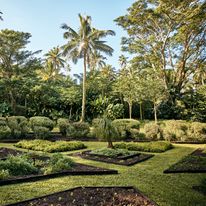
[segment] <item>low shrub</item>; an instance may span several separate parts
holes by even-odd
[[[163,136],[165,140],[170,141],[187,141],[188,137],[189,122],[188,124],[186,121],[180,120],[168,120],[163,122]]]
[[[87,147],[81,142],[71,141],[70,142],[64,141],[59,141],[53,142],[46,140],[23,140],[21,141],[20,141],[13,146],[15,146],[20,148],[29,149],[37,151],[49,152],[50,153],[59,152],[70,151],[74,150],[83,149]]]
[[[57,120],[57,124],[59,128],[60,133],[64,136],[68,135],[67,134],[67,130],[70,125],[70,123],[68,119],[64,118],[60,118]]]
[[[132,119],[117,119],[112,122],[112,123],[117,129],[120,135],[120,138],[123,139],[133,138],[134,140],[137,136],[138,137],[140,125],[140,122],[136,120]]]
[[[106,156],[108,157],[112,157],[114,158],[120,156],[127,156],[137,154],[139,153],[135,151],[130,151],[126,149],[118,149],[104,148],[100,148],[102,149],[97,149],[90,152],[91,154],[100,155]]]
[[[34,174],[38,173],[38,169],[30,162],[25,157],[21,156],[9,156],[6,160],[2,161],[0,161],[0,171],[2,172],[3,170],[8,172],[9,175],[14,176],[23,175]]]
[[[153,142],[137,143],[121,143],[115,144],[115,148],[124,149],[133,150],[131,151],[136,151],[153,152],[158,152],[156,153],[164,152],[172,148],[173,147],[171,143],[167,142],[155,141],[157,142]]]
[[[146,123],[144,126],[144,130],[146,138],[152,140],[161,140],[163,138],[162,135],[162,131],[159,125],[155,123],[151,122],[150,123]]]
[[[30,117],[30,122],[31,128],[34,133],[36,138],[42,139],[46,139],[49,138],[49,137],[54,126],[54,122],[50,119],[47,117],[40,116]]]
[[[9,138],[11,135],[11,130],[7,125],[7,123],[6,118],[2,117],[0,117],[0,139]]]
[[[10,177],[9,170],[2,169],[1,171],[0,169],[0,180],[4,180]]]
[[[205,142],[206,140],[206,124],[204,123],[196,122],[192,122],[189,126],[188,135],[187,133],[188,137],[188,141],[192,141]]]
[[[73,137],[76,138],[80,138],[87,137],[87,135],[89,132],[90,131],[89,124],[84,122],[73,122],[75,123],[71,123],[73,124],[69,126],[67,130],[67,136]]]
[[[48,163],[46,167],[42,168],[43,173],[45,174],[49,174],[58,172],[70,169],[74,166],[74,161],[72,159],[63,157],[63,155],[58,153],[59,154],[55,154],[51,156],[51,158]]]
[[[11,136],[14,138],[18,138],[25,137],[26,135],[29,131],[30,130],[28,121],[26,117],[22,116],[12,116],[7,118],[8,125],[11,130]]]

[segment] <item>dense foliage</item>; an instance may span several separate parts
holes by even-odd
[[[60,141],[52,142],[45,140],[29,140],[31,141],[26,140],[22,140],[15,144],[16,147],[33,150],[47,152],[51,153],[58,152],[62,152],[75,150],[82,149],[86,148],[86,147],[83,143],[79,142],[72,141],[74,142]]]
[[[173,147],[171,143],[167,142],[148,142],[144,143],[121,143],[115,144],[115,148],[123,149],[127,149],[132,151],[136,151],[153,152],[164,152],[172,148]]]

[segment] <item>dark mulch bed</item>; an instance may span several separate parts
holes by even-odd
[[[200,148],[196,150],[189,155],[185,157],[181,160],[173,165],[169,168],[164,171],[164,173],[206,173],[206,154],[202,152],[204,151]]]
[[[191,153],[191,155],[199,156],[206,157],[206,153],[204,153],[204,150],[200,148],[198,148],[198,149]]]
[[[7,148],[1,147],[0,150],[0,160],[4,160],[5,159],[10,155],[16,156],[17,155],[23,154],[23,152],[18,150]]]
[[[8,206],[46,206],[50,205],[55,206],[112,206],[156,206],[157,204],[151,200],[139,191],[131,187],[80,187],[71,189],[64,191],[29,200],[18,203],[7,205]]]
[[[154,156],[155,155],[149,154],[139,153],[135,155],[124,157],[115,157],[117,158],[111,157],[107,157],[107,156],[91,154],[90,152],[92,152],[89,150],[87,151],[86,151],[70,154],[68,155],[79,156],[82,158],[92,160],[103,162],[116,164],[121,165],[130,166],[135,164],[146,160]]]
[[[13,177],[10,178],[5,180],[0,180],[0,185],[17,184],[15,183],[26,182],[36,181],[44,179],[53,178],[68,175],[101,175],[114,174],[118,174],[118,171],[116,170],[107,169],[103,168],[86,165],[77,163],[75,163],[75,164],[71,169],[63,171],[56,173],[49,174],[45,175],[41,174],[35,174],[23,176]]]

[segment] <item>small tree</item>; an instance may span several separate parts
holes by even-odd
[[[113,139],[117,138],[118,134],[117,130],[116,129],[112,124],[112,121],[110,119],[103,117],[105,118],[100,119],[96,119],[94,126],[95,127],[94,131],[95,135],[102,139],[106,140],[108,143],[108,148],[114,148],[112,141]]]

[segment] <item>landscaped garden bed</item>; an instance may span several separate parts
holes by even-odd
[[[124,149],[135,151],[153,152],[159,153],[164,152],[168,150],[173,148],[172,144],[168,142],[162,142],[157,141],[155,142],[142,142],[136,143],[138,142],[132,143],[119,143],[115,144],[115,148]]]
[[[14,184],[16,183],[23,182],[36,181],[41,179],[45,179],[55,177],[66,175],[92,175],[111,174],[115,174],[119,173],[115,170],[106,169],[87,165],[76,163],[69,158],[64,157],[60,154],[56,154],[51,157],[39,156],[31,154],[27,154],[22,156],[10,156],[5,160],[0,160],[0,185]]]
[[[75,155],[77,155],[85,159],[93,160],[102,162],[111,163],[115,164],[128,166],[136,164],[136,163],[144,161],[154,156],[155,155],[139,153],[135,151],[130,151],[123,149],[115,149],[103,148],[101,149],[94,150],[92,151],[90,150],[72,154]]]
[[[57,141],[53,142],[46,140],[22,140],[15,144],[14,146],[21,148],[28,149],[36,151],[40,151],[52,153],[57,152],[62,152],[76,150],[83,149],[87,147],[81,142],[73,141],[68,142],[66,141]]]
[[[32,205],[34,206],[47,205],[70,206],[79,206],[83,205],[94,206],[114,206],[112,205],[119,206],[154,206],[157,204],[151,200],[143,194],[137,190],[132,187],[76,187],[78,188],[70,189],[65,191],[59,192],[33,199],[13,204],[7,205],[8,206],[28,206]]]
[[[163,172],[165,173],[206,173],[206,156],[204,152],[203,154],[203,150],[199,149],[197,149],[189,155],[185,157],[181,160],[175,164],[173,165],[168,169]]]
[[[4,147],[1,147],[0,150],[0,160],[4,160],[5,159],[10,155],[11,155],[15,156],[23,153],[24,152],[20,151],[17,150]]]

